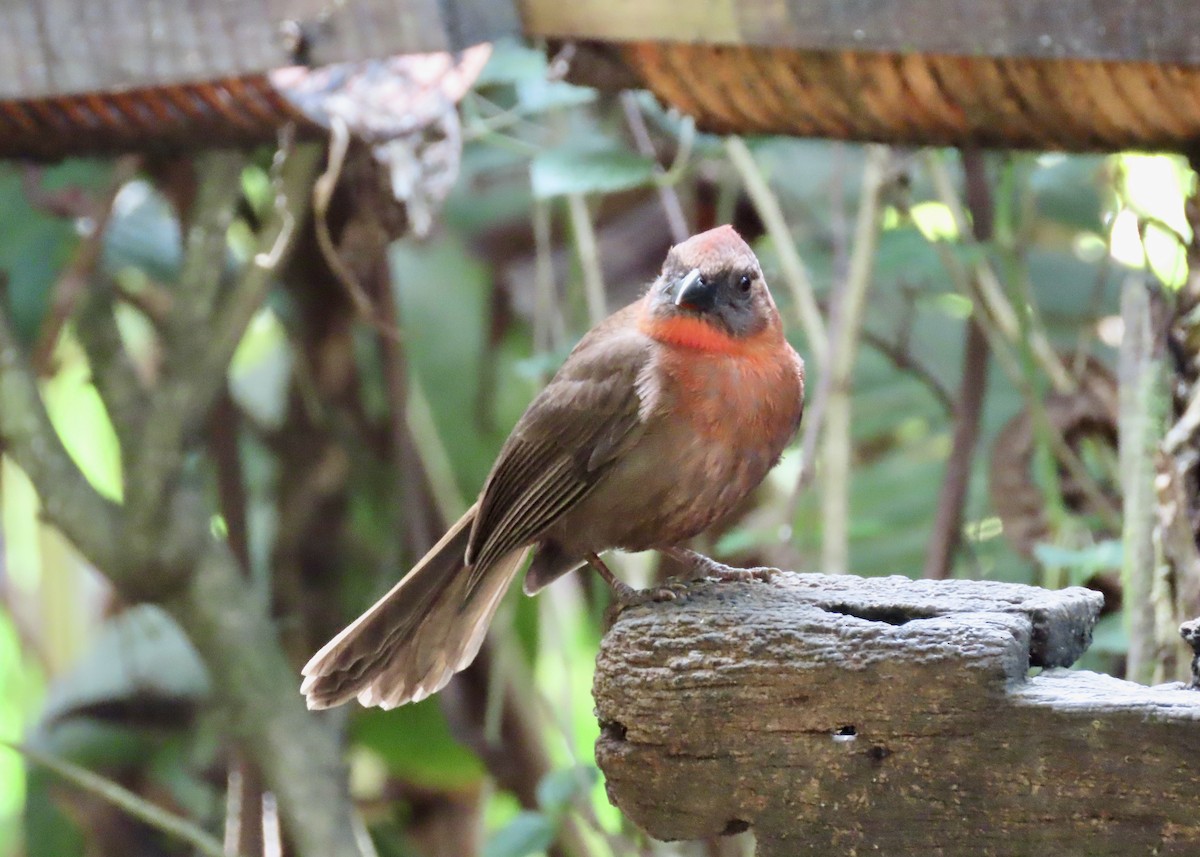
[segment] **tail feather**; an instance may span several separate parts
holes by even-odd
[[[479,651],[492,618],[506,590],[523,564],[528,549],[519,549],[497,560],[483,573],[474,589],[464,558],[477,506],[471,508],[398,584],[312,657],[302,671],[305,678],[300,689],[311,709],[335,706],[357,697],[363,705],[390,708],[421,699],[441,689],[453,675],[470,664]]]

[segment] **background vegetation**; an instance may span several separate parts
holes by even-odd
[[[587,326],[638,295],[675,239],[729,221],[754,244],[811,379],[805,429],[753,502],[700,546],[724,559],[811,571],[946,576],[1103,588],[1112,597],[1085,666],[1149,680],[1179,678],[1185,665],[1173,638],[1197,582],[1168,577],[1178,570],[1150,530],[1169,526],[1157,497],[1132,507],[1121,486],[1151,483],[1157,445],[1191,389],[1161,349],[1132,350],[1131,325],[1170,326],[1189,286],[1191,168],[1178,156],[903,151],[787,138],[725,139],[704,134],[641,94],[605,95],[564,82],[538,51],[502,45],[463,104],[462,168],[428,235],[419,239],[351,161],[322,217],[346,268],[332,271],[301,200],[321,169],[316,148],[295,145],[283,162],[271,152],[0,166],[0,276],[5,282],[1,427],[11,447],[0,468],[0,855],[275,853],[283,837],[302,851],[323,834],[286,821],[306,782],[340,782],[322,748],[344,735],[354,816],[381,855],[538,854],[741,853],[744,841],[668,846],[645,842],[608,804],[592,760],[591,672],[607,596],[586,577],[561,581],[534,601],[511,593],[480,662],[439,697],[392,712],[345,710],[317,720],[299,712],[297,668],[317,646],[385,589],[470,501],[514,420]],[[49,420],[16,448],[31,401],[15,377],[34,377]],[[626,579],[643,582],[664,571],[652,555],[618,559]],[[55,436],[87,481],[82,486],[53,471]],[[234,706],[260,687],[263,711]],[[254,263],[289,244],[288,261]],[[29,480],[61,487],[67,505]],[[1117,425],[1133,442],[1118,456]],[[18,349],[32,374],[11,370]],[[1122,346],[1124,390],[1114,381]]]

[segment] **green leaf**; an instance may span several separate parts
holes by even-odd
[[[1104,230],[1103,218],[1105,205],[1100,191],[1106,170],[1106,156],[1088,155],[1064,155],[1054,154],[1040,156],[1029,180],[1038,216],[1072,228],[1100,233]]]
[[[594,766],[583,765],[552,771],[544,776],[537,786],[537,799],[539,807],[548,815],[558,817],[579,797],[588,793],[599,779],[599,772]]]
[[[544,852],[552,843],[555,837],[555,826],[544,814],[528,811],[520,813],[507,825],[495,834],[483,849],[483,857],[526,857]]]
[[[655,164],[650,158],[619,150],[550,149],[539,153],[531,163],[531,178],[534,195],[542,199],[569,194],[609,193],[647,185],[653,181]]]
[[[475,87],[517,83],[529,80],[544,79],[547,72],[547,61],[544,52],[524,45],[510,39],[501,39],[493,44],[492,53],[475,83]]]
[[[380,757],[392,775],[429,788],[444,789],[461,788],[477,782],[483,771],[482,765],[473,753],[453,738],[437,700],[432,698],[389,711],[370,709],[359,712],[350,723],[351,742],[367,747]]]
[[[551,81],[543,77],[519,82],[516,87],[519,109],[525,114],[534,114],[580,106],[595,101],[597,91],[589,88],[576,86],[560,81]]]
[[[1073,583],[1081,582],[1099,571],[1118,569],[1122,566],[1123,546],[1121,541],[1109,539],[1083,548],[1077,549],[1041,543],[1034,546],[1034,554],[1038,561],[1047,567],[1064,569],[1070,572],[1070,578]]]
[[[26,342],[35,341],[62,267],[70,257],[80,237],[75,221],[33,208],[28,201],[19,167],[0,165],[0,276],[6,277],[12,320],[19,336]],[[103,187],[111,168],[102,162],[71,160],[45,170],[39,184],[47,193],[64,190],[82,192]]]
[[[41,389],[47,412],[64,446],[89,482],[106,498],[119,502],[122,497],[122,475],[119,442],[107,411],[91,380],[91,371],[84,353],[72,335],[60,338],[54,354],[57,370],[54,376],[42,382]]]

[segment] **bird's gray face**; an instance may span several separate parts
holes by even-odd
[[[760,332],[766,325],[774,308],[760,270],[757,264],[741,264],[718,269],[690,268],[669,264],[653,288],[656,313],[661,314],[684,314],[699,317],[733,337],[748,337]]]

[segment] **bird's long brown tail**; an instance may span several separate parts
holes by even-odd
[[[478,652],[500,600],[523,563],[527,549],[515,550],[475,576],[476,584],[463,561],[477,507],[473,506],[395,587],[315,654],[302,670],[305,677],[301,687],[310,709],[327,708],[357,697],[363,705],[390,708],[421,699],[441,689],[454,674],[469,665]]]

